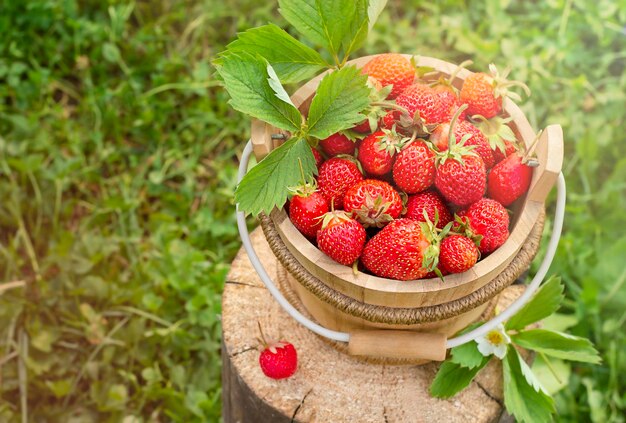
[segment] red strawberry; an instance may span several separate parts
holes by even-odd
[[[401,280],[410,280],[422,278],[431,270],[424,266],[424,262],[431,253],[431,242],[422,229],[422,223],[407,219],[398,219],[390,223],[371,239],[366,245],[361,256],[361,262],[367,269],[377,276]]]
[[[259,357],[259,364],[264,374],[273,379],[284,379],[293,375],[297,369],[297,352],[295,348],[291,343],[284,341],[273,341],[267,342],[263,339],[262,341],[263,349]],[[264,337],[261,331],[262,338]]]
[[[470,238],[460,235],[450,235],[442,240],[440,247],[439,262],[439,266],[441,270],[450,273],[461,273],[470,269],[477,261],[479,257],[479,251],[474,242]]]
[[[469,229],[468,235],[473,237],[477,236],[481,236],[480,243],[478,247],[480,252],[484,254],[490,253],[499,247],[505,242],[509,235],[509,217],[506,209],[500,203],[495,200],[487,198],[482,198],[467,209],[458,213],[461,221],[464,222],[467,228],[459,228],[459,224],[455,229],[456,233],[464,229]]]
[[[426,144],[426,143],[420,140],[416,140],[401,151],[397,156],[393,168],[393,177],[395,182],[399,189],[411,194],[423,191],[427,189],[433,184],[435,177],[435,155]]]
[[[319,192],[315,190],[315,187],[307,184],[296,189],[295,194],[291,199],[289,206],[289,215],[292,222],[297,229],[304,235],[309,238],[314,239],[321,226],[321,217],[329,211],[328,200]]]
[[[343,211],[330,211],[324,217],[322,227],[317,234],[317,242],[320,250],[337,262],[344,265],[352,265],[360,256],[366,241],[366,232],[362,225],[355,220],[351,218],[349,214]]]
[[[415,77],[415,69],[409,60],[400,54],[388,53],[390,54],[382,54],[374,58],[363,67],[362,72],[378,80],[382,86],[393,85],[393,89],[388,96],[389,99],[394,99],[410,85],[412,84]]]
[[[517,146],[512,142],[505,140],[504,143],[505,143],[504,152],[498,148],[497,148],[493,150],[494,160],[496,164],[500,162],[510,155],[512,154],[518,150]]]
[[[429,126],[443,122],[446,118],[447,110],[445,110],[438,94],[430,86],[423,84],[414,84],[406,89],[396,100],[396,105],[402,107],[408,112],[408,116],[403,116],[396,112],[396,119],[400,121],[400,124],[404,129],[410,126],[408,121],[411,121],[419,130],[428,129]]]
[[[461,89],[460,96],[460,101],[469,105],[467,112],[470,116],[477,115],[481,115],[488,119],[498,115],[502,109],[502,101],[504,97],[508,96],[520,102],[521,98],[518,94],[507,91],[510,86],[519,86],[523,88],[527,95],[530,95],[528,87],[523,83],[516,81],[508,81],[506,78],[510,70],[506,69],[501,76],[494,65],[490,63],[489,67],[491,74],[481,73],[475,73],[466,78]]]
[[[439,87],[445,87],[442,85],[437,85],[434,89],[438,94],[444,110],[444,119],[451,119],[452,117],[462,104],[460,100],[456,94],[450,89],[438,88]],[[461,114],[459,119],[463,120],[466,118],[467,112],[463,111]]]
[[[524,194],[528,189],[530,185],[532,177],[532,168],[525,164],[522,157],[519,153],[513,153],[495,166],[491,171],[488,177],[488,196],[499,202],[504,206],[508,206]]]
[[[493,152],[494,160],[494,164],[499,162],[514,151],[517,150],[516,142],[516,137],[513,131],[508,125],[512,118],[502,118],[497,116],[490,119],[486,119],[479,115],[475,115],[474,123],[487,138],[489,145]]]
[[[452,221],[452,217],[441,196],[434,191],[427,191],[418,194],[409,196],[406,206],[406,214],[402,217],[422,222],[427,222],[423,212],[426,211],[428,218],[431,222],[437,222],[435,227],[442,229],[450,222]]]
[[[394,156],[401,146],[405,139],[400,136],[393,130],[385,130],[376,132],[363,139],[359,147],[358,158],[366,173],[370,175],[381,176],[392,170]]]
[[[319,171],[318,182],[319,190],[335,208],[343,208],[343,197],[348,188],[360,181],[363,180],[363,175],[355,163],[350,160],[342,158],[331,158],[322,164]]]
[[[320,141],[320,145],[323,151],[329,156],[336,156],[342,154],[350,155],[354,154],[355,148],[355,143],[343,134],[339,133],[335,133],[327,138]]]
[[[382,128],[388,129],[392,129],[393,125],[396,123],[395,116],[395,112],[393,111],[389,111],[380,119],[379,126]]]
[[[402,201],[397,191],[389,184],[383,181],[372,179],[366,179],[354,185],[348,189],[344,197],[344,208],[346,212],[352,212],[356,219],[366,227],[376,226],[381,227],[392,220],[398,218],[402,211]]]
[[[484,162],[487,170],[494,166],[494,158],[492,149],[485,135],[475,126],[469,122],[460,120],[456,122],[454,134],[457,142],[461,142],[464,137],[467,137],[463,144],[465,146],[475,146],[474,152],[478,154]],[[439,151],[444,151],[448,149],[449,131],[451,123],[447,122],[439,125],[434,129],[429,139],[436,146]]]
[[[315,159],[317,169],[318,167],[318,171],[321,165],[324,161],[324,159],[321,154],[318,150],[312,147],[311,148],[312,152]]]

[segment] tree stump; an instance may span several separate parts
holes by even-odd
[[[254,270],[242,248],[235,259],[225,285],[222,304],[223,416],[225,422],[381,422],[497,422],[503,414],[501,367],[494,359],[465,391],[448,400],[432,398],[427,391],[439,367],[438,362],[419,366],[407,365],[371,364],[340,352],[327,342],[299,324],[284,312],[266,289]],[[294,344],[298,352],[298,369],[292,378],[277,381],[266,377],[258,366],[258,320],[267,337],[276,339],[280,337]],[[280,266],[269,248],[261,231],[257,228],[252,235],[253,245],[271,277],[276,277]],[[497,298],[497,307],[506,307],[524,291],[524,286],[510,286]]]

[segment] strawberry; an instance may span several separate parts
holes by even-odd
[[[317,241],[319,249],[332,259],[341,264],[346,265],[350,265],[354,264],[361,254],[366,240],[366,232],[362,225],[355,220],[351,218],[349,214],[343,211],[331,211],[324,215],[322,226],[317,235]]]
[[[266,342],[261,331],[262,343],[263,349],[259,357],[259,364],[264,374],[273,379],[284,379],[293,375],[297,369],[297,352],[295,348],[291,343],[284,341],[274,341]]]
[[[321,217],[329,211],[328,200],[320,192],[316,191],[314,186],[307,184],[296,189],[295,194],[291,199],[289,205],[289,217],[296,228],[304,235],[308,238],[314,239],[321,226]]]
[[[478,249],[482,254],[486,254],[490,253],[499,247],[505,242],[509,235],[509,217],[507,211],[504,206],[495,200],[487,198],[483,198],[474,203],[465,210],[458,213],[459,218],[454,229],[455,232],[464,232],[471,237],[482,237],[479,241]]]
[[[394,129],[388,130],[385,129],[374,133],[364,138],[359,146],[358,158],[365,171],[370,175],[381,176],[392,170],[394,156],[406,139],[403,138],[396,133]]]
[[[488,178],[488,189],[487,196],[501,203],[504,206],[508,206],[524,194],[529,188],[532,177],[532,168],[525,163],[525,161],[519,153],[513,153],[497,164],[491,171]]]
[[[394,99],[410,85],[413,83],[415,76],[415,69],[409,60],[400,54],[389,53],[379,55],[371,60],[363,67],[362,72],[376,79],[383,86],[393,85],[393,87],[388,96],[389,99]]]
[[[466,78],[461,89],[460,97],[461,102],[469,105],[467,112],[470,116],[477,115],[481,115],[488,119],[498,115],[502,109],[502,99],[508,96],[520,102],[521,98],[518,94],[508,91],[511,86],[519,86],[523,88],[527,96],[531,95],[527,85],[517,81],[508,81],[506,78],[511,69],[505,70],[501,76],[494,64],[489,64],[490,74],[482,73],[474,73]]]
[[[492,149],[485,135],[475,126],[469,122],[465,121],[457,121],[455,127],[454,135],[457,141],[462,139],[468,135],[463,144],[465,146],[475,146],[474,152],[478,154],[484,162],[487,170],[493,167],[495,161]],[[448,122],[439,125],[434,129],[429,139],[437,148],[440,152],[448,149],[449,130],[452,124]]]
[[[319,151],[315,148],[311,147],[312,152],[315,159],[317,169],[319,170],[319,169],[321,165],[324,161],[324,159]]]
[[[397,110],[395,115],[401,127],[408,133],[412,132],[414,127],[421,133],[426,133],[430,132],[430,127],[445,121],[447,110],[445,110],[438,94],[428,85],[418,83],[410,86],[396,99],[396,105],[403,109],[407,112],[401,114]]]
[[[431,269],[424,265],[435,253],[431,246],[431,241],[423,229],[423,223],[408,219],[398,219],[390,223],[368,241],[361,256],[361,262],[367,269],[377,276],[401,280],[412,280],[424,277]]]
[[[479,251],[475,243],[470,238],[460,235],[449,235],[441,241],[439,257],[439,266],[442,272],[453,273],[461,273],[470,269],[477,261],[479,257]]]
[[[335,133],[325,139],[319,141],[319,143],[322,149],[327,155],[331,157],[336,156],[342,154],[350,155],[354,154],[355,148],[355,143],[343,134],[339,133]]]
[[[433,184],[435,177],[435,155],[426,144],[423,140],[417,140],[405,148],[399,153],[393,166],[393,177],[398,188],[410,194],[417,193],[426,190]]]
[[[343,208],[343,197],[348,188],[360,181],[363,180],[363,176],[356,163],[345,158],[331,158],[323,163],[320,168],[318,178],[318,184],[320,192],[326,197],[333,207],[338,208]]]
[[[402,201],[397,191],[389,184],[383,181],[372,179],[366,179],[350,187],[345,194],[343,204],[346,212],[352,212],[357,220],[367,228],[372,226],[381,227],[392,220],[398,218],[402,211]]]
[[[462,104],[460,100],[456,94],[452,91],[448,89],[436,88],[438,87],[442,87],[442,85],[439,85],[433,88],[437,92],[444,111],[444,118],[451,119],[452,117]],[[463,120],[466,118],[467,112],[465,111],[460,114],[460,119]]]
[[[499,148],[493,149],[494,160],[496,164],[500,162],[510,155],[518,150],[516,145],[512,142],[505,140],[504,143],[504,152]]]
[[[517,142],[515,134],[508,124],[512,119],[511,117],[503,118],[497,116],[490,119],[487,119],[480,115],[476,115],[472,118],[475,124],[486,137],[494,155],[494,162],[497,163],[517,149],[516,144]]]
[[[435,191],[427,191],[418,194],[409,196],[406,205],[406,212],[403,217],[421,222],[426,222],[426,218],[424,215],[424,211],[425,211],[430,221],[435,222],[438,229],[443,229],[448,223],[452,221],[452,217],[448,209],[440,195]]]
[[[471,150],[473,146],[466,146],[462,143],[471,135],[465,135],[460,144],[456,141],[455,130],[450,130],[448,141],[448,150],[438,153],[435,180],[435,185],[446,200],[458,206],[467,206],[479,200],[484,195],[486,184],[486,169],[483,160]],[[464,105],[457,111],[450,124],[450,128],[455,128],[458,117],[466,105]]]

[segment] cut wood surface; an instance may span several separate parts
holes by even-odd
[[[283,311],[264,286],[251,265],[244,251],[240,251],[233,264],[224,289],[222,317],[223,337],[223,413],[225,422],[288,422],[292,421],[313,422],[487,422],[498,421],[502,413],[502,388],[500,364],[493,361],[467,389],[452,399],[442,400],[430,397],[428,390],[439,365],[432,363],[420,366],[371,364],[343,353],[296,322]],[[264,376],[258,365],[259,352],[256,348],[258,334],[257,321],[261,324],[267,337],[284,339],[293,343],[298,351],[299,365],[296,374],[287,380],[275,381]],[[252,235],[253,244],[270,276],[278,276],[278,262],[271,252],[261,231],[257,228]],[[498,308],[504,308],[522,293],[524,288],[520,286],[513,286],[506,289],[498,300]]]

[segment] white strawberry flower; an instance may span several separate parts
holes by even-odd
[[[477,341],[479,351],[484,357],[493,354],[501,360],[505,357],[507,350],[507,346],[511,341],[511,340],[504,328],[503,324],[499,324],[497,327],[475,340]]]

